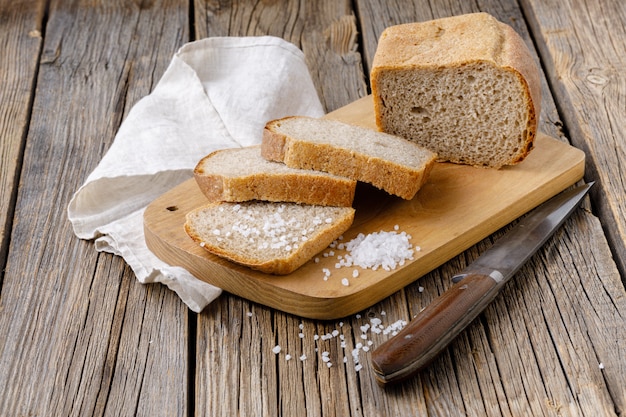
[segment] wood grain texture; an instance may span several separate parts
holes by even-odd
[[[3,57],[0,61],[0,136],[0,196],[0,265],[4,265],[8,248],[11,224],[18,184],[21,161],[25,139],[27,133],[40,48],[42,43],[41,28],[45,6],[45,1],[30,1],[18,6],[8,1],[0,1],[0,13],[3,29],[0,33],[0,45],[3,45]]]
[[[626,64],[626,5],[622,2],[606,1],[591,2],[568,0],[555,6],[555,2],[522,1],[537,40],[542,58],[546,63],[547,75],[561,107],[565,126],[573,143],[588,154],[588,178],[599,181],[593,195],[593,200],[605,227],[617,264],[623,276],[626,272],[626,200],[623,195],[626,186],[624,182],[626,150],[624,139],[626,135],[626,127],[623,122],[626,117],[626,78],[622,70]]]
[[[376,2],[312,2],[265,0],[260,2],[167,0],[139,1],[15,1],[0,0],[0,39],[10,59],[0,60],[1,226],[12,224],[2,237],[7,261],[0,273],[0,415],[245,415],[366,416],[379,415],[572,416],[623,415],[626,409],[624,344],[626,296],[615,261],[625,257],[607,244],[604,229],[615,248],[623,243],[623,171],[620,157],[623,113],[624,2],[569,0],[565,2],[524,0],[522,13],[516,1]],[[376,385],[368,353],[392,335],[384,332],[409,320],[450,285],[450,278],[485,250],[503,231],[485,239],[417,281],[365,310],[341,320],[319,321],[292,316],[225,293],[200,315],[191,314],[175,294],[160,286],[141,286],[120,258],[94,252],[93,243],[76,240],[64,215],[69,198],[100,160],[132,105],[152,89],[178,47],[191,38],[220,35],[272,35],[284,37],[302,48],[325,108],[332,111],[366,94],[367,70],[379,31],[390,24],[484,10],[509,23],[539,50],[550,85],[545,81],[540,130],[562,140],[582,141],[603,186],[587,209],[579,209],[492,303],[426,370],[403,384],[384,391]],[[5,189],[16,185],[16,169],[21,178],[15,195]],[[189,23],[195,24],[196,36],[190,36]],[[380,319],[380,334],[371,330]],[[600,220],[588,210],[599,208]]]
[[[0,415],[19,415],[185,415],[187,411],[187,310],[172,292],[159,286],[141,286],[121,258],[95,252],[93,243],[76,240],[66,217],[66,207],[72,194],[95,166],[112,141],[121,120],[132,104],[151,89],[177,49],[188,38],[187,6],[178,2],[158,1],[140,6],[133,2],[52,1],[48,9],[36,86],[32,86],[35,95],[27,137],[10,247],[2,288],[0,327]],[[29,37],[22,29],[20,36]]]
[[[360,359],[364,367],[356,372],[349,351],[358,343],[371,339],[375,346],[385,340],[389,335],[367,333],[367,339],[361,339],[361,326],[370,324],[370,318],[381,319],[387,327],[399,320],[408,320],[449,286],[449,278],[491,244],[493,238],[487,239],[406,288],[357,315],[324,323],[288,316],[268,332],[264,322],[268,310],[252,303],[249,318],[240,323],[243,334],[256,334],[259,338],[252,355],[248,355],[246,338],[246,358],[251,356],[250,363],[241,360],[237,376],[254,372],[261,381],[273,380],[294,371],[287,368],[297,367],[292,384],[281,387],[277,402],[291,411],[305,415],[412,415],[528,415],[582,415],[588,404],[596,404],[608,413],[615,404],[607,393],[619,392],[619,383],[602,385],[598,379],[591,380],[600,388],[583,392],[569,389],[568,382],[573,378],[580,387],[590,380],[585,375],[602,376],[597,361],[578,363],[579,369],[560,365],[562,350],[573,350],[585,337],[567,341],[567,327],[561,327],[558,343],[553,341],[549,326],[558,316],[581,317],[579,309],[590,308],[581,299],[560,311],[561,292],[549,289],[551,280],[565,281],[572,275],[582,275],[585,281],[598,281],[593,270],[581,273],[596,263],[588,258],[603,259],[605,267],[601,280],[608,283],[609,290],[600,315],[607,319],[619,316],[624,301],[617,271],[608,257],[610,253],[597,218],[580,209],[565,227],[563,232],[582,242],[593,242],[593,249],[575,246],[566,265],[559,260],[545,260],[542,253],[522,270],[502,295],[424,372],[402,385],[383,391],[375,384],[367,353],[360,350]],[[529,38],[520,9],[505,3],[488,2],[475,9],[475,4],[447,4],[439,3],[434,6],[410,5],[395,6],[391,1],[372,6],[372,2],[357,2],[360,29],[366,34],[371,29],[410,20],[442,16],[481,9],[492,12],[502,19],[508,19]],[[204,404],[210,404],[213,415],[228,415],[234,409],[218,406],[219,397],[202,391],[201,385],[237,385],[230,375],[212,376],[216,369],[205,365],[214,352],[198,355],[198,375],[203,381],[197,384],[197,408],[205,411]],[[544,79],[544,104],[542,114],[542,130],[562,137],[560,119]],[[602,350],[617,373],[623,366],[617,339],[608,342],[611,348]],[[571,253],[573,247],[559,234],[548,243],[563,253]],[[276,343],[280,339],[282,351],[273,359],[259,343],[268,344],[267,339]],[[347,365],[327,367],[322,355],[325,351],[334,358],[348,357]],[[301,323],[303,338],[294,343],[281,335]],[[311,336],[330,334],[336,329],[348,341],[344,349],[336,338],[314,340]],[[215,320],[215,305],[199,317],[199,330]],[[262,398],[262,404],[273,400],[257,385],[247,396]],[[240,347],[239,343],[228,340],[221,352]],[[272,364],[260,373],[255,360]],[[338,392],[332,380],[345,384],[344,391]],[[225,296],[220,302],[237,304],[237,299]],[[306,359],[299,362],[293,360],[303,352],[308,353]],[[374,7],[369,15],[362,12],[365,5]],[[535,277],[536,286],[529,285],[528,275]],[[246,409],[246,401],[240,401],[238,410]],[[617,321],[617,331],[623,331],[623,323]],[[293,356],[288,362],[284,355],[288,352]],[[587,339],[585,346],[594,351]],[[284,315],[274,311],[274,317]]]

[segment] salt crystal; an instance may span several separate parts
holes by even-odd
[[[280,345],[276,345],[272,350],[272,351],[274,354],[278,354],[281,350],[281,346]]]
[[[286,360],[288,361],[292,358],[290,354],[286,354],[285,356],[285,360]]]
[[[351,285],[350,284],[348,279],[347,278],[343,278],[341,281],[342,285],[347,286]]]
[[[306,360],[307,358],[308,357],[304,354],[302,355],[301,355],[299,359],[302,361]]]

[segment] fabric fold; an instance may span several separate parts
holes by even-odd
[[[221,290],[194,277],[183,268],[167,265],[148,250],[143,235],[143,214],[145,207],[157,197],[191,177],[195,165],[205,155],[218,149],[259,144],[266,121],[291,115],[322,116],[324,112],[301,52],[297,47],[279,38],[265,37],[227,37],[209,38],[189,43],[179,49],[153,91],[134,105],[122,123],[111,146],[98,165],[72,197],[68,207],[68,216],[76,236],[82,239],[95,239],[95,249],[122,256],[142,283],[160,282],[176,292],[192,311],[198,312],[220,295]]]

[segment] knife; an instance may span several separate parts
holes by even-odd
[[[474,262],[452,278],[453,285],[424,309],[401,331],[372,352],[371,358],[377,382],[383,386],[403,380],[413,375],[426,366],[432,360],[471,322],[478,316],[495,297],[507,282],[562,224],[578,205],[594,183],[590,182],[563,192],[534,209]]]

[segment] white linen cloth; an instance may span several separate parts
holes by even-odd
[[[143,212],[154,199],[192,176],[193,168],[202,157],[217,149],[260,144],[263,127],[268,120],[291,115],[323,116],[323,110],[304,60],[303,53],[295,46],[279,38],[264,36],[260,37],[226,37],[208,38],[186,44],[175,54],[168,68],[152,92],[134,105],[121,125],[112,145],[99,164],[73,196],[68,207],[68,217],[77,236],[82,239],[95,239],[95,249],[122,256],[142,283],[163,283],[176,292],[192,311],[198,312],[220,295],[221,290],[194,277],[185,269],[168,265],[151,253],[145,244],[143,229]]]

